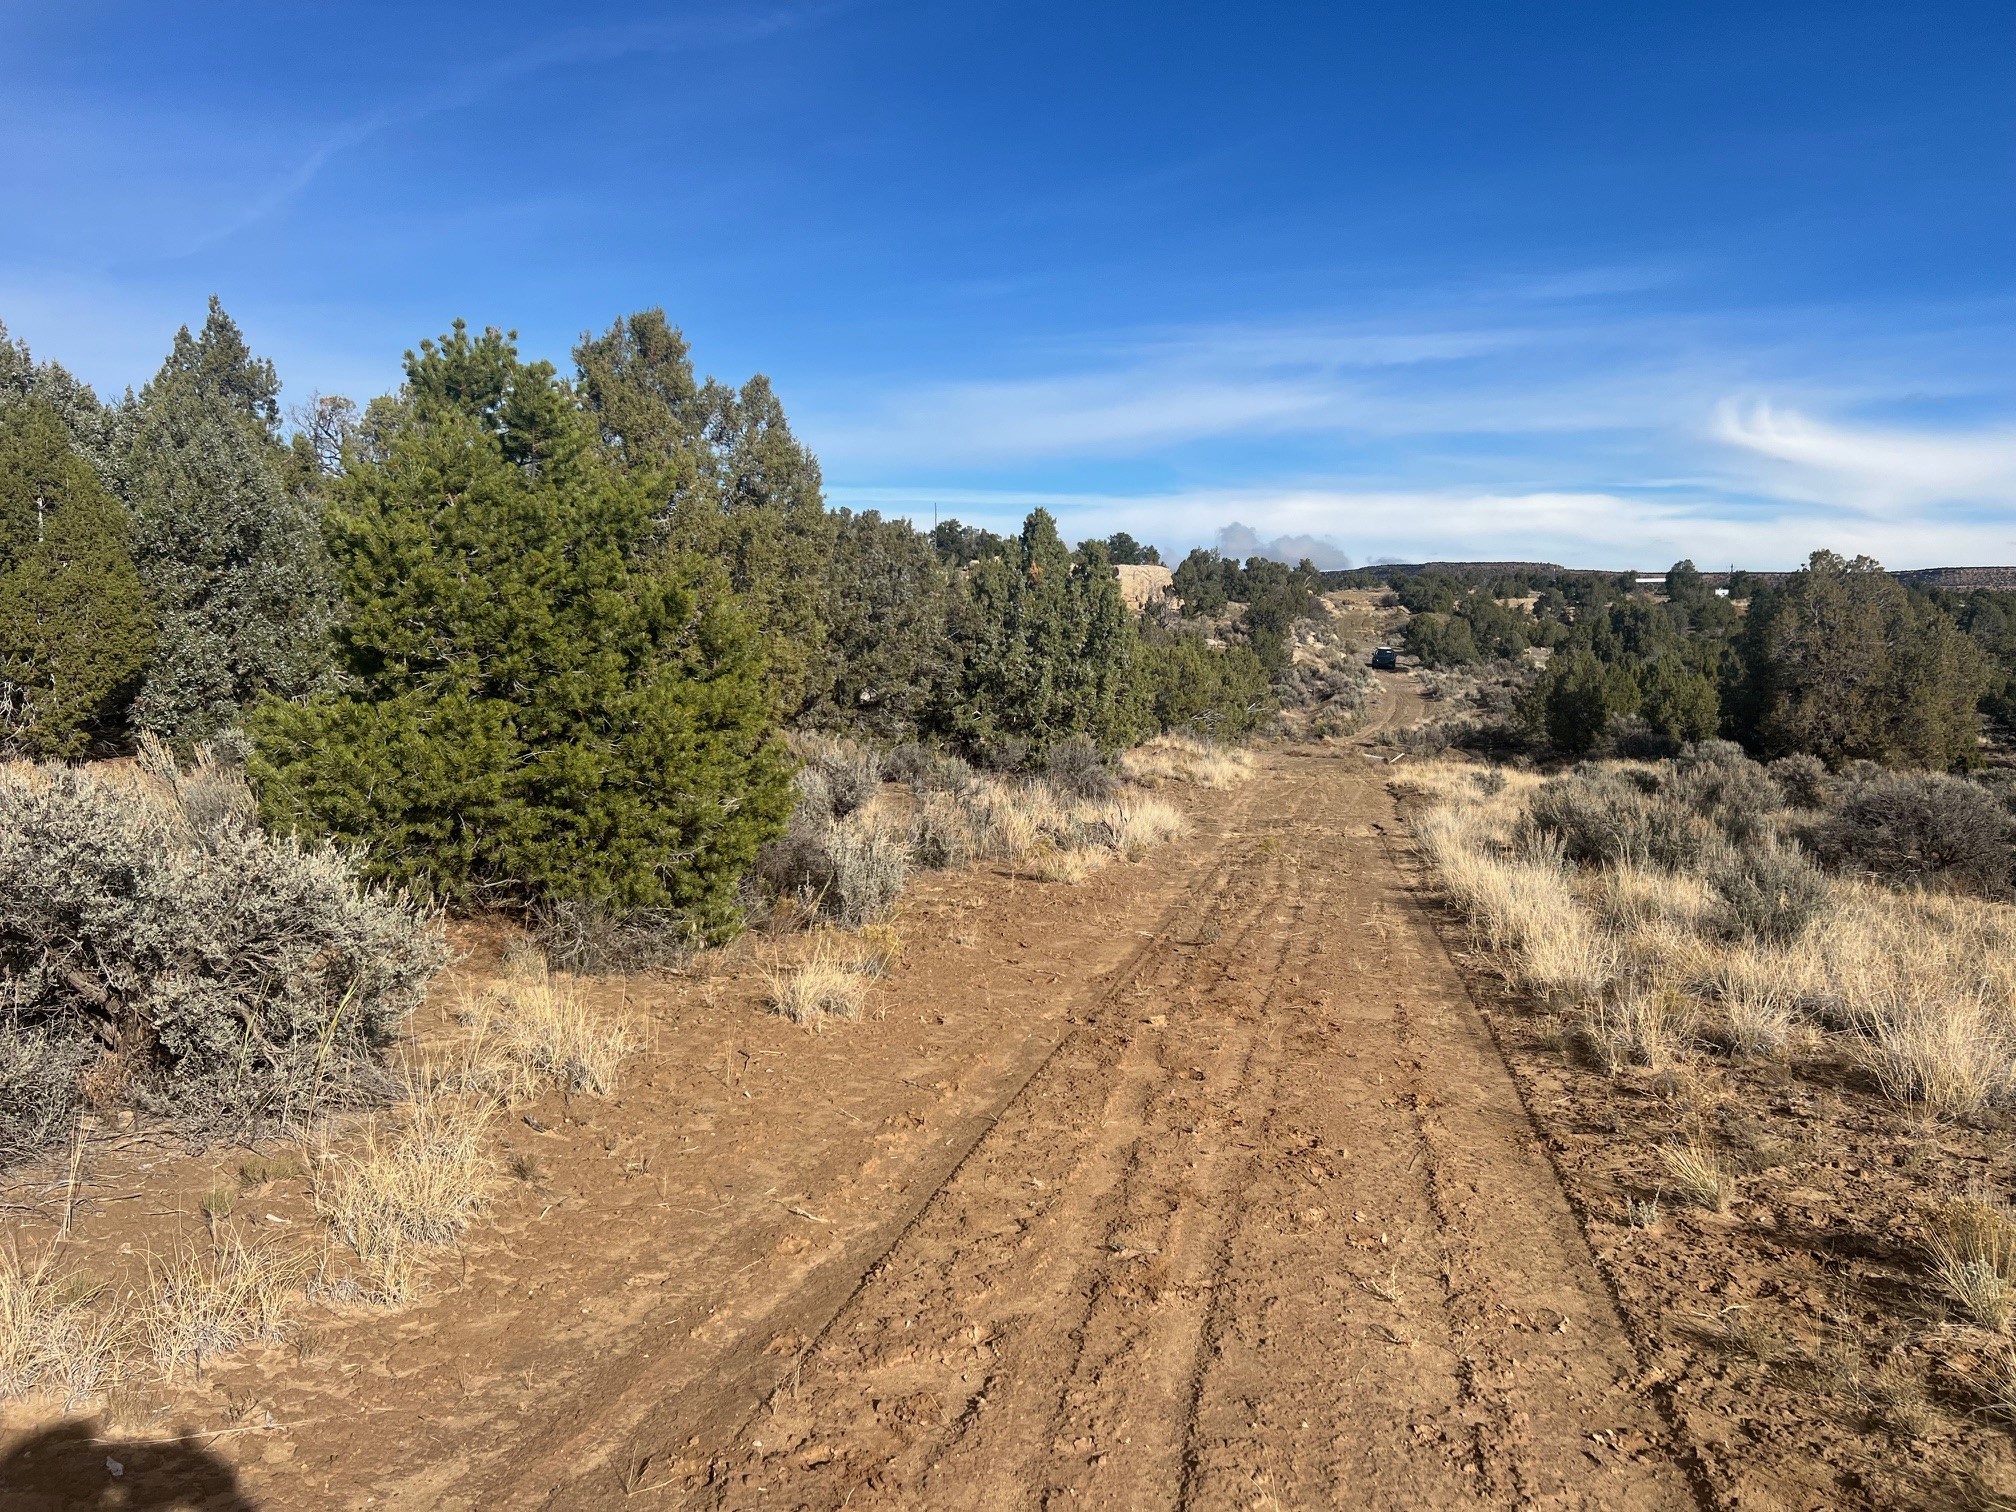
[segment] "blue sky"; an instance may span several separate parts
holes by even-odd
[[[0,322],[107,392],[142,381],[213,290],[279,365],[291,399],[317,389],[367,397],[397,383],[399,352],[455,317],[518,328],[525,350],[561,361],[580,331],[662,303],[716,375],[771,374],[840,504],[1004,524],[1044,502],[1074,536],[1120,528],[1179,550],[1239,522],[1264,538],[1314,536],[1353,558],[1518,557],[1607,566],[1790,565],[1821,544],[1911,566],[2016,561],[2016,10],[1999,3],[1357,4],[842,3],[754,5],[153,5],[0,3]]]

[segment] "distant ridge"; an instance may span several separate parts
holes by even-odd
[[[1463,581],[1507,576],[1617,577],[1623,575],[1663,577],[1664,568],[1642,573],[1624,569],[1572,569],[1546,562],[1490,561],[1464,562],[1438,561],[1413,564],[1380,563],[1365,569],[1413,573],[1434,571]],[[1993,590],[2016,591],[2016,567],[2000,566],[1911,568],[1890,573],[1904,584],[1953,591]],[[1793,575],[1785,571],[1759,571],[1746,574],[1754,580],[1775,585]],[[1731,574],[1719,571],[1702,571],[1702,581],[1711,586],[1725,586]],[[1340,572],[1323,574],[1323,578],[1341,580],[1350,574]]]

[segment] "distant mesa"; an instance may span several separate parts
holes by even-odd
[[[1539,577],[1558,576],[1615,577],[1629,574],[1644,582],[1664,582],[1665,571],[1641,572],[1630,569],[1570,569],[1553,563],[1509,561],[1439,561],[1408,563],[1382,561],[1374,564],[1391,571],[1411,573],[1433,572],[1463,580],[1519,576]],[[1904,584],[1955,591],[1989,590],[2016,591],[2016,566],[1975,566],[1896,570],[1890,575]],[[1788,571],[1756,571],[1745,574],[1754,581],[1766,584],[1780,583],[1794,575]],[[1713,587],[1725,586],[1732,574],[1720,571],[1702,571],[1703,584]]]

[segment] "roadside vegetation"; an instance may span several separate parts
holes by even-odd
[[[43,1166],[68,1195],[53,1244],[0,1259],[0,1397],[102,1402],[125,1381],[181,1379],[230,1351],[287,1334],[310,1309],[407,1303],[510,1184],[542,1179],[504,1137],[524,1103],[613,1096],[651,1030],[583,976],[672,969],[755,928],[775,1011],[809,1028],[862,1016],[904,949],[891,918],[909,880],[981,863],[1051,886],[1146,856],[1185,827],[1164,786],[1231,787],[1251,771],[1236,743],[1276,720],[1300,627],[1316,612],[1313,569],[1223,563],[1213,578],[1237,593],[1201,616],[1167,600],[1130,610],[1114,568],[1158,559],[1126,535],[1068,546],[1041,509],[1011,535],[827,509],[818,468],[762,376],[734,386],[697,376],[680,332],[651,310],[581,338],[569,375],[521,356],[510,334],[455,328],[407,353],[401,388],[365,404],[316,394],[283,413],[278,374],[215,301],[141,392],[112,402],[0,334],[0,1167]],[[125,1136],[259,1151],[200,1203],[201,1222],[111,1275],[84,1277],[66,1259],[76,1189],[99,1145]],[[450,1032],[414,1035],[413,1016],[470,933],[516,939],[499,974],[462,990]],[[309,1230],[277,1231],[251,1205],[276,1188],[305,1191]]]
[[[2016,824],[2006,787],[1954,776],[1855,764],[1835,773],[1807,754],[1760,765],[1732,743],[1707,741],[1663,761],[1591,761],[1557,773],[1439,760],[1405,764],[1393,776],[1432,874],[1506,988],[1506,1038],[1589,1210],[1597,1242],[1675,1373],[1698,1370],[1701,1349],[1742,1363],[1751,1393],[1775,1392],[1811,1430],[1878,1465],[1898,1495],[1979,1494],[1977,1437],[2005,1419],[2016,1303],[2016,1222],[2000,1195],[2015,1172],[2004,1130],[2016,1107]]]

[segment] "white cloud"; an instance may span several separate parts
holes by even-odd
[[[1848,427],[1826,423],[1763,401],[1744,405],[1729,401],[1719,408],[1714,432],[1720,440],[1777,464],[1765,474],[1766,481],[1782,492],[1883,514],[1941,504],[2016,506],[2016,430],[2004,429],[1967,433]]]

